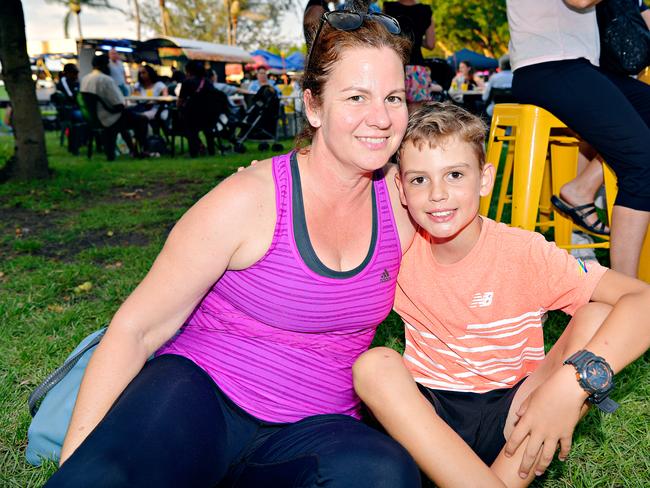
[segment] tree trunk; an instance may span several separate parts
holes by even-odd
[[[0,16],[0,61],[2,65],[2,74],[13,110],[13,126],[15,138],[15,154],[7,163],[3,171],[3,177],[23,180],[49,177],[44,129],[36,96],[35,84],[31,76],[31,69],[26,44],[24,14],[20,0],[2,0],[3,6]]]
[[[166,10],[165,0],[159,0],[159,4],[161,19],[162,34],[165,36],[169,35],[168,14]]]
[[[75,13],[75,14],[77,25],[78,34],[78,38],[79,40],[83,39],[81,23],[80,17],[80,13],[78,12]]]
[[[139,42],[141,39],[141,21],[139,5],[139,0],[135,0],[133,1],[134,5],[134,17],[136,25],[136,38]]]

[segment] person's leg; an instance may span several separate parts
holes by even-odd
[[[172,355],[163,355],[150,361],[128,386],[101,422],[47,483],[47,488],[64,487],[174,487],[188,486],[197,487],[214,487],[225,475],[231,462],[240,455],[246,443],[255,433],[258,425],[241,421],[240,415],[229,406],[208,375],[188,359]]]
[[[560,197],[572,207],[576,207],[589,204],[593,204],[596,196],[603,184],[603,170],[601,160],[595,155],[589,153],[583,154],[582,147],[579,155],[578,174],[575,178],[561,187],[560,192]],[[596,225],[600,219],[596,213],[584,216],[584,221],[590,225]],[[608,226],[604,230],[609,231]]]
[[[461,438],[439,417],[431,404],[421,393],[398,353],[384,346],[367,351],[358,359],[353,368],[355,390],[388,432],[409,451],[425,474],[439,486],[451,486],[478,487],[501,486],[500,482],[490,470]]]
[[[415,463],[406,450],[388,436],[346,415],[317,415],[289,425],[274,433],[247,456],[239,477],[230,485],[239,488],[257,488],[263,486],[288,486],[338,488],[420,488],[420,475]]]
[[[199,137],[199,129],[192,127],[186,127],[186,135],[188,142],[188,148],[190,157],[194,158],[198,156],[201,143]]]
[[[645,111],[645,105],[641,100],[646,91],[636,90],[632,93],[625,93],[604,74],[584,60],[545,63],[516,70],[513,81],[513,95],[522,103],[530,103],[547,109],[588,142],[614,170],[618,179],[619,191],[612,219],[611,242],[611,266],[617,271],[636,276],[642,242],[639,236],[645,235],[650,211],[650,131],[640,111]],[[633,99],[641,107],[638,111],[627,97]],[[618,207],[628,209],[622,211]]]
[[[609,306],[597,303],[590,303],[580,308],[575,314],[558,340],[553,346],[540,365],[524,382],[515,395],[510,407],[504,430],[504,438],[508,439],[518,419],[517,413],[528,396],[562,366],[565,359],[575,352],[581,349],[589,342],[611,310]],[[503,450],[492,465],[492,469],[507,486],[526,486],[535,478],[533,469],[526,480],[519,477],[519,469],[525,449],[524,442],[517,451],[511,458],[506,457]],[[586,405],[583,409],[583,415],[587,410]]]

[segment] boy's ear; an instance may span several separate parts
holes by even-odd
[[[485,163],[481,175],[480,196],[483,197],[489,195],[492,190],[494,184],[495,174],[495,169],[493,165],[489,163]]]
[[[398,169],[396,173],[395,174],[395,183],[398,189],[401,204],[405,207],[408,207],[407,204],[400,173],[399,166]]]
[[[303,94],[303,100],[307,119],[310,125],[315,128],[319,128],[321,126],[320,111],[318,105],[315,100],[310,89],[306,89]]]

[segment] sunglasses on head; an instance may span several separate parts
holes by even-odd
[[[360,28],[365,20],[370,20],[378,22],[386,28],[388,32],[394,35],[399,35],[401,32],[401,27],[396,19],[382,13],[363,13],[345,10],[338,10],[325,12],[322,17],[317,31],[312,41],[307,59],[310,59],[313,48],[317,41],[325,23],[329,24],[332,28],[343,31],[352,31]]]

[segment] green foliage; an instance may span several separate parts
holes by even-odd
[[[447,55],[463,48],[467,48],[495,58],[505,53],[508,48],[509,34],[507,21],[505,0],[486,1],[448,0],[424,0],[423,3],[429,3],[432,7],[436,28],[437,47]]]
[[[509,37],[507,21],[505,0],[486,1],[482,0],[421,0],[420,3],[431,5],[436,32],[436,46],[433,52],[424,50],[425,56],[432,55],[445,57],[462,48],[467,48],[488,56],[496,58],[507,52]]]
[[[224,1],[206,0],[167,0],[165,4],[169,14],[170,23],[169,28],[169,35],[179,37],[226,44],[228,27],[227,7]],[[237,35],[237,44],[249,49],[253,49],[271,44],[279,37],[280,29],[279,22],[283,13],[294,7],[294,0],[240,0],[240,7],[241,13],[238,18]],[[159,35],[162,31],[160,11],[157,0],[148,0],[141,3],[140,12],[143,25]]]

